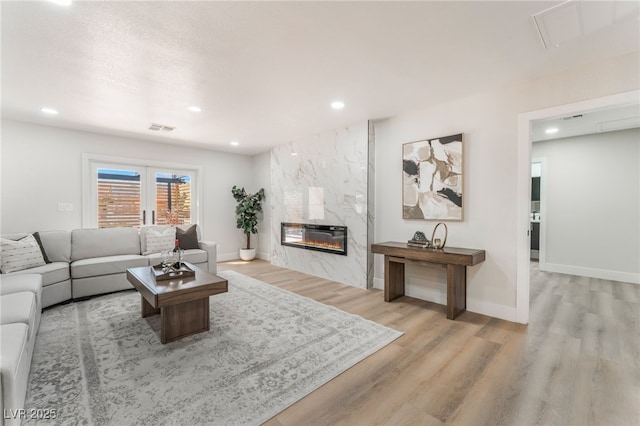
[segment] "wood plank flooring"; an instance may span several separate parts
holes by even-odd
[[[381,290],[363,290],[274,266],[264,261],[257,260],[250,262],[227,262],[218,264],[219,270],[230,269],[404,332],[404,336],[358,364],[265,423],[271,426],[318,425],[554,425],[640,425],[640,285],[566,275],[540,272],[532,263],[530,324],[526,326],[466,312],[454,321],[447,320],[444,306],[404,296],[391,303],[384,303]]]

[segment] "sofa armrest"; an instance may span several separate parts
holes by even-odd
[[[0,295],[5,295],[22,292],[33,292],[39,299],[42,292],[42,275],[38,274],[17,274],[13,273],[11,274],[3,274],[0,277]]]
[[[217,270],[217,246],[215,242],[207,241],[199,241],[199,247],[207,252],[208,272],[212,274],[216,274]]]

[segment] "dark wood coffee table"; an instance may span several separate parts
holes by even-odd
[[[209,301],[209,296],[223,293],[228,291],[228,283],[225,279],[208,273],[196,266],[186,263],[189,267],[195,271],[195,277],[190,277],[172,280],[157,280],[151,266],[131,268],[127,269],[127,279],[139,292],[141,296],[141,314],[143,318],[152,315],[161,314],[161,343],[167,343],[194,334],[210,330]]]

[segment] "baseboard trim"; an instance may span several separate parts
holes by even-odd
[[[240,259],[239,258],[239,254],[236,250],[236,252],[228,253],[218,253],[217,256],[217,262],[223,262]]]
[[[496,318],[512,322],[517,322],[517,311],[515,306],[510,306],[497,304],[490,302],[467,298],[467,309],[468,311]]]
[[[550,263],[546,262],[540,262],[539,267],[540,271],[559,273],[609,280],[635,284],[640,284],[640,274],[631,273],[608,270],[599,269],[568,265]]]
[[[271,257],[269,252],[258,251],[256,255],[257,258],[267,261],[271,262]]]
[[[384,280],[385,279],[373,277],[373,288],[377,289],[384,290]]]

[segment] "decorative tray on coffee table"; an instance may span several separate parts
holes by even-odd
[[[180,264],[180,268],[172,271],[164,272],[162,265],[157,265],[152,268],[155,276],[156,280],[170,280],[191,277],[195,277],[195,271],[188,266],[184,263]]]

